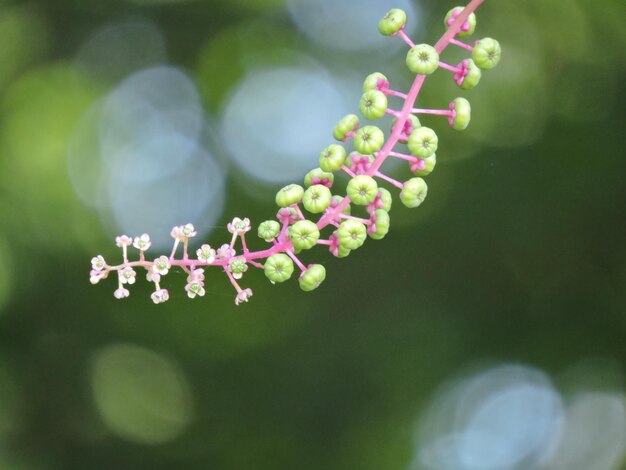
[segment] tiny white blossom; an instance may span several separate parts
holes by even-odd
[[[188,283],[196,282],[203,283],[203,282],[205,278],[203,269],[199,268],[194,270],[188,275],[187,280]]]
[[[170,233],[170,234],[175,240],[180,241],[184,241],[185,236],[182,231],[183,227],[181,226],[176,226],[174,227],[173,227]]]
[[[126,267],[120,271],[120,282],[123,284],[127,284],[131,285],[135,283],[136,272],[131,268],[130,267]]]
[[[155,259],[152,266],[152,270],[156,273],[160,275],[166,275],[171,267],[169,260],[166,256],[160,256],[159,258]]]
[[[199,260],[206,263],[212,263],[215,259],[216,255],[216,251],[207,244],[203,244],[200,249],[197,250],[196,253]]]
[[[122,299],[128,297],[130,293],[128,290],[122,287],[121,287],[116,290],[115,289],[114,296],[118,299]]]
[[[231,248],[229,244],[224,244],[218,249],[217,250],[216,255],[218,259],[222,259],[227,258],[234,256],[235,252],[235,250]]]
[[[106,265],[106,263],[104,259],[101,255],[99,255],[91,259],[92,269],[98,271],[102,271]]]
[[[153,270],[154,269],[149,269],[146,274],[146,278],[148,282],[152,282],[156,283],[160,282],[161,275]]]
[[[134,238],[133,246],[137,249],[141,251],[145,251],[149,249],[151,245],[151,243],[150,238],[148,234],[142,234],[141,236],[137,237]]]
[[[116,245],[121,248],[126,246],[126,247],[131,245],[133,240],[129,237],[125,235],[120,235],[122,236],[117,236],[115,239]]]
[[[252,290],[248,288],[248,289],[243,290],[238,293],[235,299],[235,304],[238,305],[244,302],[248,302],[249,299],[253,294]]]
[[[192,299],[196,297],[196,296],[200,296],[201,297],[205,295],[205,290],[201,282],[195,282],[195,281],[190,283],[185,286],[185,290],[187,291],[188,297]]]
[[[108,275],[108,272],[96,270],[95,269],[90,271],[90,283],[94,285],[98,283],[101,279],[105,279]]]
[[[151,298],[155,304],[158,304],[166,302],[169,298],[169,292],[165,289],[159,289],[151,294]]]
[[[192,224],[185,224],[187,225],[181,227],[182,232],[186,237],[191,238],[196,236],[197,232]]]
[[[231,223],[227,224],[228,231],[232,234],[236,234],[241,235],[247,232],[251,229],[250,220],[247,218],[241,219],[235,216]]]

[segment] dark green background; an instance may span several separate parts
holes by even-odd
[[[82,206],[68,181],[64,150],[74,125],[89,105],[115,85],[76,75],[71,60],[94,29],[121,18],[139,16],[153,20],[165,37],[170,63],[187,69],[202,92],[207,112],[217,121],[229,92],[245,72],[237,58],[243,47],[224,48],[225,37],[252,39],[266,64],[286,62],[285,52],[298,47],[332,69],[334,62],[361,63],[371,60],[367,53],[356,56],[319,49],[299,35],[280,0],[194,1],[153,4],[149,2],[52,0],[48,1],[0,1],[0,469],[405,469],[414,457],[414,425],[441,383],[468,367],[517,362],[545,371],[556,380],[572,365],[597,357],[614,367],[610,386],[603,383],[604,369],[589,373],[583,386],[620,389],[626,353],[626,200],[624,145],[624,5],[617,1],[487,1],[479,13],[479,33],[498,38],[504,48],[502,65],[485,75],[478,90],[467,93],[474,110],[473,122],[464,134],[439,125],[438,169],[428,179],[430,196],[420,209],[408,210],[395,201],[390,234],[382,242],[370,242],[343,261],[321,250],[304,256],[307,262],[323,262],[329,274],[323,287],[312,293],[301,293],[295,282],[272,287],[259,272],[245,277],[255,294],[250,303],[235,308],[232,291],[221,274],[207,276],[207,297],[191,301],[183,296],[184,277],[176,273],[165,282],[174,298],[160,307],[149,302],[149,287],[141,278],[123,303],[113,299],[114,280],[92,287],[88,281],[89,259],[98,252],[112,258],[117,252],[94,211]],[[93,367],[104,350],[126,344],[148,349],[184,376],[186,425],[173,438],[157,444],[142,442],[152,428],[168,428],[168,414],[152,416],[153,409],[168,408],[168,396],[149,375],[139,379],[143,365],[109,376],[115,397],[139,423],[138,434],[125,436],[106,423],[94,401]],[[223,226],[235,214],[261,221],[275,213],[271,188],[259,188],[261,199],[242,189],[247,182],[235,171],[230,173],[225,213],[209,241],[218,245],[227,235]],[[435,42],[441,31],[441,17],[453,3],[424,1],[421,40]],[[425,104],[445,103],[457,93],[449,82],[428,80],[424,92]],[[401,54],[386,60],[408,82]]]

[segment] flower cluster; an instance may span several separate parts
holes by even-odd
[[[405,60],[408,69],[417,75],[408,93],[394,90],[386,76],[379,72],[368,75],[364,81],[360,107],[362,117],[372,122],[388,114],[395,118],[387,137],[382,129],[374,125],[362,125],[359,117],[353,113],[343,117],[333,129],[333,137],[339,142],[331,144],[321,152],[318,167],[306,174],[302,185],[294,183],[279,189],[275,199],[279,209],[275,220],[266,220],[258,225],[258,238],[271,245],[258,251],[249,250],[245,236],[252,228],[249,218],[236,217],[226,226],[232,239],[216,249],[205,243],[190,258],[188,241],[198,234],[192,223],[175,227],[170,231],[174,242],[170,257],[162,255],[149,262],[144,254],[152,245],[147,233],[133,239],[123,234],[114,240],[122,250],[123,263],[116,266],[108,265],[102,256],[93,257],[90,280],[94,285],[114,271],[118,274],[118,286],[113,295],[119,299],[130,296],[127,287],[135,283],[137,269],[145,269],[147,280],[156,287],[150,297],[156,304],[169,300],[169,292],[160,286],[162,278],[174,267],[182,269],[187,275],[185,290],[190,298],[205,296],[205,267],[216,266],[223,270],[236,291],[235,304],[246,303],[253,294],[251,289],[240,287],[239,282],[250,267],[259,268],[272,283],[286,282],[297,270],[299,286],[305,291],[315,290],[326,278],[326,268],[320,264],[305,265],[297,256],[302,252],[324,244],[334,257],[343,258],[361,247],[368,237],[375,240],[383,239],[389,231],[392,193],[380,184],[399,190],[399,200],[409,208],[421,206],[427,196],[428,188],[424,178],[435,169],[439,139],[434,130],[423,125],[417,115],[443,116],[454,130],[465,130],[470,123],[471,106],[464,97],[454,98],[444,110],[414,107],[420,91],[427,77],[441,69],[451,73],[453,82],[463,91],[478,86],[483,71],[493,68],[500,61],[501,47],[495,39],[484,38],[469,44],[461,40],[474,33],[477,21],[474,11],[485,0],[471,0],[467,7],[455,7],[443,18],[446,31],[435,45],[413,43],[404,31],[407,20],[404,10],[392,9],[380,21],[379,30],[382,35],[399,37],[410,47]],[[398,181],[383,173],[382,166],[389,157],[406,161],[413,176],[405,181]],[[455,66],[441,61],[441,55],[450,44],[468,51],[471,55]],[[345,172],[350,178],[343,196],[333,193],[336,172]],[[139,251],[139,260],[129,262],[128,251],[131,246]],[[355,150],[349,155],[342,144],[350,140]],[[395,110],[390,104],[391,99],[400,99],[400,106]],[[305,213],[318,216],[316,221],[308,219]],[[182,244],[182,258],[175,257]],[[398,144],[406,146],[406,150],[397,149]]]

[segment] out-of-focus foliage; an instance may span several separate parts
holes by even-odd
[[[439,133],[436,170],[428,177],[429,197],[419,209],[392,207],[390,234],[340,261],[319,249],[301,256],[306,263],[323,263],[329,273],[321,290],[303,294],[294,281],[272,286],[260,272],[245,275],[255,294],[250,303],[234,308],[232,292],[220,272],[208,272],[206,297],[189,301],[183,291],[184,274],[175,273],[164,280],[173,299],[155,307],[142,275],[124,302],[113,299],[114,279],[88,284],[89,259],[97,252],[112,260],[120,256],[111,237],[139,226],[159,227],[162,245],[172,225],[192,222],[202,230],[197,243],[223,244],[229,237],[225,225],[232,216],[250,217],[255,225],[275,214],[273,195],[284,175],[253,170],[285,167],[279,160],[292,157],[290,171],[318,166],[318,152],[332,142],[332,126],[344,113],[357,111],[363,77],[377,70],[388,76],[394,89],[406,90],[411,79],[398,38],[386,39],[389,49],[379,49],[377,24],[356,24],[370,13],[335,15],[339,4],[378,5],[384,15],[388,2],[313,2],[302,0],[139,0],[93,1],[0,0],[0,470],[97,469],[414,469],[443,470],[488,469],[611,470],[625,466],[626,421],[623,378],[626,361],[626,207],[623,76],[626,41],[622,2],[573,0],[486,1],[478,12],[477,34],[499,39],[504,57],[475,90],[461,92],[442,69],[427,80],[419,106],[441,108],[458,95],[472,103],[472,123],[460,134],[435,117],[421,120]],[[432,43],[443,33],[442,19],[453,2],[413,1],[413,39]],[[458,47],[443,56],[453,65],[466,56]],[[391,172],[399,179],[408,179],[408,169],[398,165]],[[362,33],[367,49],[349,42]],[[347,42],[333,48],[333,33]]]

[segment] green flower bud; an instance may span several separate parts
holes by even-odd
[[[304,189],[300,185],[294,184],[290,184],[280,189],[276,196],[276,202],[279,207],[287,207],[294,204],[298,203],[302,198],[304,193]]]
[[[240,279],[242,276],[242,274],[248,270],[248,266],[244,257],[240,256],[241,257],[235,257],[230,259],[229,264],[229,269],[230,271],[236,279]]]
[[[469,102],[465,98],[459,97],[454,100],[451,104],[455,112],[455,115],[449,119],[449,122],[452,127],[457,130],[462,130],[466,129],[470,121],[471,111],[471,107]]]
[[[326,271],[323,265],[318,264],[314,264],[309,266],[305,272],[300,276],[299,280],[299,284],[302,290],[308,292],[316,289],[325,279],[326,275]]]
[[[501,55],[501,48],[499,43],[497,40],[490,38],[483,38],[475,43],[473,53],[473,60],[478,67],[485,70],[493,68],[499,63]]]
[[[438,137],[432,129],[423,126],[414,130],[409,137],[408,142],[408,147],[412,155],[421,158],[428,158],[436,152],[438,145]]]
[[[433,155],[427,158],[423,159],[425,166],[426,167],[422,170],[417,170],[413,172],[417,176],[426,176],[430,174],[434,170],[436,163],[436,154],[433,154]]]
[[[405,11],[395,8],[388,11],[385,15],[380,21],[378,25],[379,32],[383,35],[388,36],[395,34],[406,24],[407,18]]]
[[[341,141],[345,141],[347,133],[353,131],[359,127],[359,117],[353,114],[350,114],[343,117],[335,127],[333,131],[333,135],[336,140]]]
[[[334,177],[333,173],[323,171],[320,167],[312,170],[305,175],[304,182],[305,187],[307,188],[313,185],[322,184],[328,187],[332,186],[334,181]]]
[[[336,195],[331,197],[331,207],[335,207],[339,205],[343,200],[344,199],[342,196]],[[343,209],[342,213],[346,215],[351,215],[351,205],[349,204]]]
[[[387,212],[381,209],[377,209],[375,212],[376,220],[373,225],[376,231],[372,230],[369,231],[369,235],[372,239],[379,240],[385,237],[389,230],[390,222],[390,218]]]
[[[367,76],[364,82],[363,87],[363,92],[365,92],[378,89],[378,81],[381,80],[385,82],[389,82],[388,81],[387,77],[381,73],[376,72]]]
[[[382,205],[381,209],[387,212],[391,211],[392,203],[393,199],[391,194],[387,189],[383,188],[378,188],[378,192],[381,196],[380,200],[382,204]]]
[[[303,199],[303,204],[306,210],[314,214],[321,213],[331,204],[331,191],[325,186],[320,184],[310,186],[305,192]]]
[[[348,256],[351,252],[353,250],[351,250],[340,245],[338,248],[337,258],[344,258]]]
[[[377,151],[383,146],[384,140],[384,134],[377,126],[364,126],[357,131],[354,140],[354,145],[357,151],[363,154],[372,154]]]
[[[378,188],[376,182],[372,177],[365,175],[358,175],[350,180],[347,186],[347,195],[350,199],[353,202],[357,205],[367,205],[373,201],[378,193]]]
[[[270,242],[276,237],[277,237],[280,231],[280,225],[277,221],[273,220],[268,220],[261,223],[258,228],[258,236],[268,242]]]
[[[301,250],[309,249],[316,245],[320,235],[319,229],[313,221],[305,220],[300,220],[292,225],[289,229],[289,236],[293,244],[294,248]]]
[[[405,183],[400,195],[400,199],[404,205],[410,208],[418,207],[424,200],[427,194],[427,184],[422,178],[416,177],[417,178],[412,178]]]
[[[480,69],[476,66],[475,62],[471,59],[467,59],[457,66],[458,67],[464,66],[467,67],[467,76],[458,79],[455,73],[455,81],[461,89],[468,90],[474,88],[479,82],[481,78],[482,73]]]
[[[470,35],[474,33],[476,25],[476,16],[474,12],[472,12],[464,23],[459,30],[456,37],[462,38]],[[444,22],[446,29],[452,24],[458,15],[460,15],[464,8],[465,7],[455,7],[448,12],[445,17]]]
[[[406,61],[407,66],[411,72],[418,74],[423,74],[427,75],[432,73],[439,67],[439,55],[433,47],[427,44],[419,44],[411,48],[407,54]]]
[[[346,157],[346,152],[343,146],[335,144],[332,144],[325,149],[324,149],[320,155],[320,168],[324,171],[328,172],[337,171],[340,169],[344,162]]]
[[[404,128],[399,137],[398,141],[402,143],[406,144],[408,140],[408,135],[414,130],[422,126],[417,116],[413,115],[414,114],[409,114],[407,120],[405,123]],[[392,131],[395,126],[398,118],[394,118],[392,122]]]
[[[385,115],[388,104],[385,94],[377,90],[370,90],[363,94],[360,101],[360,109],[363,116],[369,120],[375,120],[380,118]]]
[[[345,248],[352,250],[357,249],[362,246],[366,238],[367,234],[365,225],[357,220],[348,219],[342,221],[337,230],[339,245]]]
[[[283,253],[277,253],[267,258],[267,259],[264,265],[264,273],[269,280],[276,283],[280,283],[289,279],[293,273],[294,269],[294,264],[291,258],[287,255]]]

